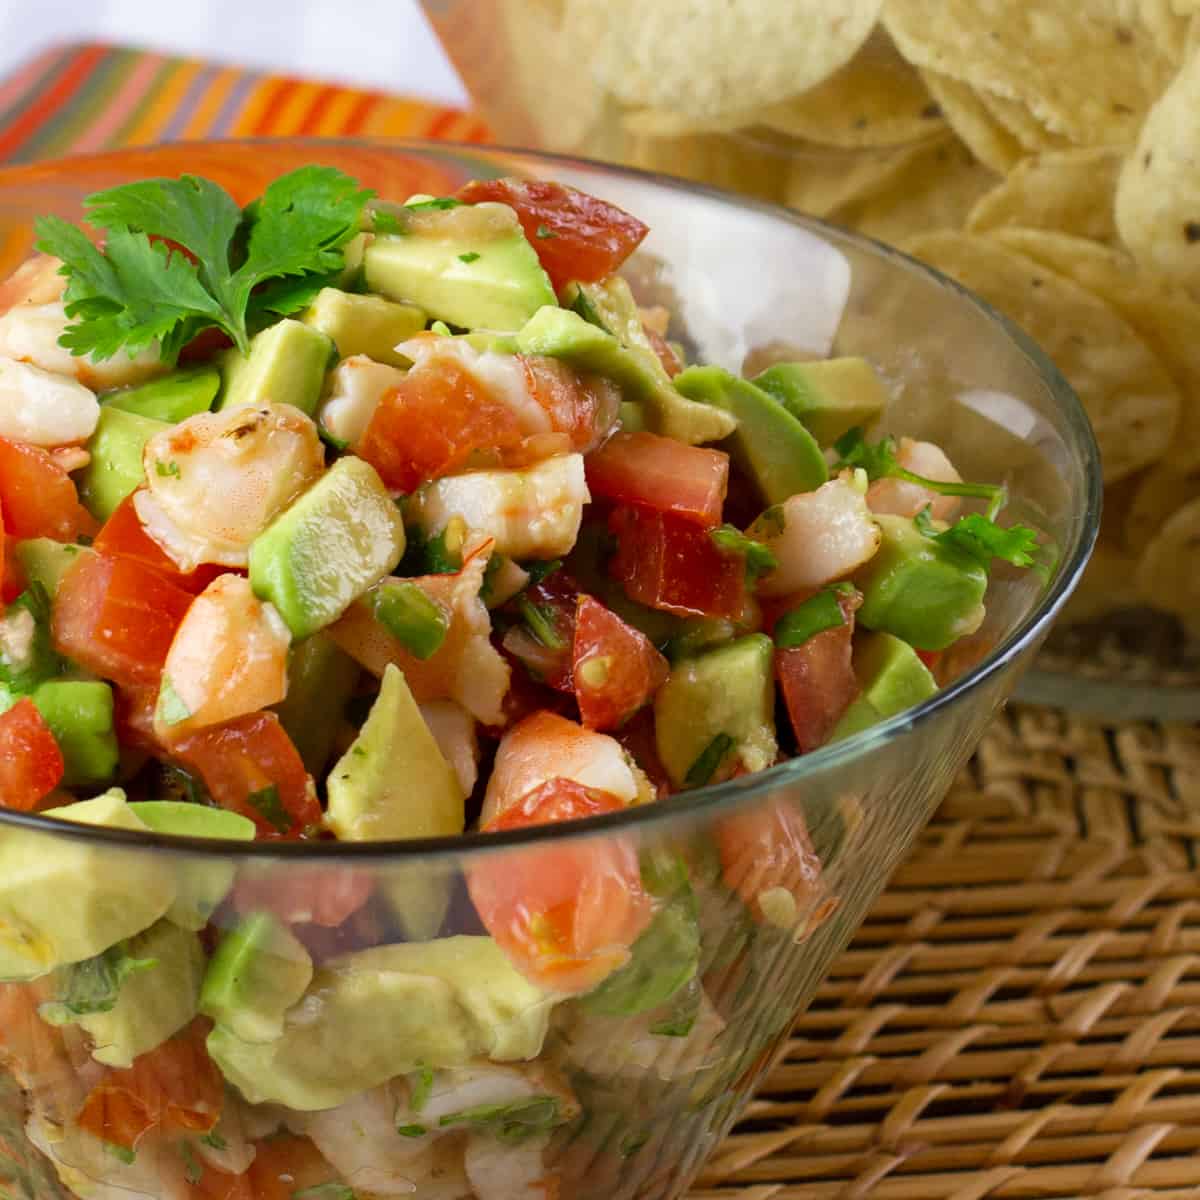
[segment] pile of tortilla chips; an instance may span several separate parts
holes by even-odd
[[[591,80],[606,122],[619,121],[626,140],[592,151],[750,191],[898,244],[963,282],[1024,327],[1048,352],[1079,393],[1099,437],[1107,491],[1102,543],[1094,569],[1074,608],[1080,617],[1143,602],[1196,623],[1200,608],[1200,0],[653,0],[537,0],[554,10],[571,59]]]

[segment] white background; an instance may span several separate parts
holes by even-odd
[[[448,104],[467,105],[467,95],[415,0],[0,0],[0,75],[4,75],[37,52],[56,42],[94,39],[120,43],[438,100]]]

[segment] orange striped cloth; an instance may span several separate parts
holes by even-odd
[[[443,138],[477,142],[489,141],[488,128],[475,115],[413,99],[123,47],[89,43],[52,48],[0,81],[0,161],[23,162],[69,154],[179,140],[247,136],[401,136]]]

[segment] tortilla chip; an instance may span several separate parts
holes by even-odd
[[[1136,145],[1121,170],[1116,193],[1116,224],[1122,239],[1142,265],[1179,281],[1200,284],[1200,54],[1197,50],[1149,114]]]
[[[620,101],[628,106],[677,111],[689,116],[708,117],[777,103],[819,84],[851,60],[875,27],[883,0],[841,0],[834,9],[824,0],[738,0],[653,0],[567,0],[563,26],[580,68]]]
[[[928,69],[921,72],[925,83],[940,107],[946,119],[957,134],[983,164],[999,174],[1006,174],[1023,156],[1024,150],[1017,138],[995,118],[971,86],[948,75]]]
[[[994,232],[993,236],[1004,244],[1079,284],[1114,308],[1155,353],[1176,384],[1181,397],[1180,417],[1163,460],[1185,471],[1200,465],[1200,304],[1180,288],[1142,272],[1125,252],[1066,235],[1037,230],[1009,229]]]
[[[1137,568],[1136,581],[1143,600],[1157,608],[1173,613],[1192,621],[1200,610],[1200,499],[1195,499],[1181,507],[1171,516],[1144,550]]]
[[[976,233],[1009,225],[1052,230],[1104,242],[1117,239],[1111,204],[1122,159],[1117,152],[1102,147],[1070,150],[1023,159],[997,186],[982,197],[967,216],[966,228]]]
[[[979,90],[978,97],[993,118],[1013,135],[1025,151],[1035,153],[1068,149],[1071,145],[1070,141],[1061,135],[1051,132],[1029,109],[1024,103],[1007,98],[986,90]]]
[[[790,168],[790,155],[766,137],[744,133],[722,134],[715,133],[665,137],[629,137],[623,147],[623,160],[630,165],[686,178],[736,191],[776,203],[784,202]]]
[[[810,146],[796,151],[791,158],[784,200],[790,207],[820,217],[829,217],[835,212],[871,194],[920,151],[919,147],[907,146],[858,151],[837,150]]]
[[[1170,443],[1179,413],[1180,397],[1173,381],[1148,346],[1113,308],[1071,280],[984,236],[948,232],[918,236],[905,247],[974,291],[1026,331],[1037,342],[1075,389],[1092,423],[1100,447],[1105,481],[1115,481],[1162,457]]]
[[[1137,484],[1124,515],[1122,530],[1122,542],[1129,551],[1140,555],[1178,509],[1200,497],[1200,467],[1189,471],[1182,471],[1159,464],[1145,470],[1137,479]]]
[[[1175,71],[1176,62],[1162,50],[1138,9],[1104,0],[1045,0],[1037,4],[988,0],[888,0],[882,19],[903,55],[916,65],[1024,104],[1050,130],[1083,145],[1132,145],[1144,115]]]
[[[832,219],[886,242],[897,243],[917,233],[944,228],[960,228],[966,215],[981,196],[993,187],[996,176],[972,157],[969,151],[952,133],[913,151],[870,190],[833,211]]]
[[[1135,581],[1138,559],[1120,548],[1102,542],[1097,544],[1089,563],[1074,592],[1063,610],[1061,621],[1065,625],[1087,622],[1121,609],[1137,607],[1140,601]]]

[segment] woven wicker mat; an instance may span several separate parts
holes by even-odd
[[[785,1056],[702,1176],[690,1200],[963,1200],[1058,1197],[1116,1200],[1200,1198],[1200,874],[1200,727],[1086,723],[1046,709],[1015,706],[999,721],[797,1026]]]

